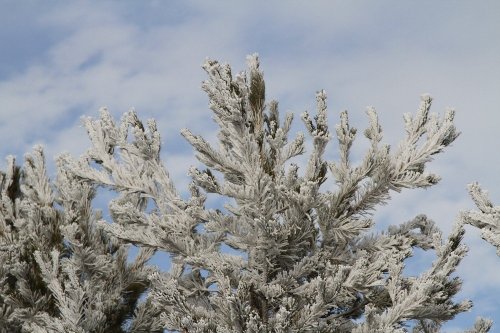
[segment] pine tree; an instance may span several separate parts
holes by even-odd
[[[342,112],[335,133],[339,156],[337,161],[326,161],[323,156],[331,137],[327,119],[326,93],[321,91],[316,94],[317,112],[313,118],[306,111],[301,117],[313,143],[303,172],[292,160],[305,152],[303,133],[289,140],[293,114],[289,113],[281,120],[277,101],[266,102],[264,78],[257,55],[248,57],[248,70],[233,76],[229,65],[210,60],[203,66],[209,77],[202,85],[209,98],[213,118],[219,127],[217,148],[185,128],[181,133],[194,148],[198,159],[206,168],[190,168],[190,198],[182,199],[160,157],[161,141],[155,121],[141,122],[134,111],[128,111],[117,124],[106,108],[101,109],[99,119],[85,118],[84,123],[93,146],[78,160],[66,154],[58,157],[58,178],[55,193],[46,177],[39,147],[22,171],[11,163],[1,182],[2,213],[0,234],[2,238],[1,303],[4,315],[0,325],[23,325],[24,331],[55,332],[152,332],[164,329],[180,332],[415,332],[438,332],[441,325],[472,306],[470,301],[454,301],[462,281],[451,275],[468,250],[462,242],[464,218],[458,220],[452,232],[445,238],[432,220],[423,215],[382,232],[374,231],[373,212],[378,206],[387,202],[392,192],[415,188],[427,188],[439,182],[439,176],[426,171],[425,165],[459,136],[453,122],[454,112],[449,109],[442,118],[430,113],[431,97],[423,95],[416,115],[404,115],[406,135],[395,150],[382,143],[382,130],[374,108],[367,109],[369,125],[363,134],[371,143],[363,159],[356,164],[349,155],[357,132],[350,124],[347,112]],[[404,276],[404,263],[416,248],[435,251],[436,257],[430,268],[418,276]],[[108,203],[112,221],[106,221],[91,210],[91,200],[97,186],[116,191],[117,197]],[[146,261],[157,250],[171,254],[172,264],[167,273],[146,265]],[[126,243],[138,246],[142,251],[133,264],[126,266]],[[205,204],[208,194],[226,199],[224,209],[208,209]],[[489,332],[491,322],[480,318],[469,333]],[[330,173],[336,187],[325,190],[325,181]],[[147,290],[146,300],[138,301],[138,297]],[[233,248],[233,252],[222,251],[223,246]],[[27,280],[31,269],[35,281]]]
[[[37,146],[31,154],[26,155],[24,167],[16,166],[14,157],[8,157],[7,171],[0,174],[0,260],[2,264],[0,268],[1,294],[0,332],[162,332],[155,319],[156,313],[146,304],[138,304],[138,298],[145,292],[149,285],[148,275],[155,270],[144,265],[153,254],[153,249],[143,249],[132,264],[127,264],[127,245],[96,228],[94,223],[101,218],[101,213],[92,211],[91,202],[95,194],[95,185],[75,180],[60,168],[56,183],[52,184],[46,174],[45,158],[41,147]]]
[[[374,108],[367,109],[370,124],[364,133],[372,144],[361,163],[354,166],[348,155],[357,131],[349,125],[347,113],[343,112],[335,130],[338,142],[339,162],[327,162],[322,157],[331,137],[327,123],[326,94],[322,91],[317,94],[317,114],[313,120],[307,112],[301,115],[314,144],[305,171],[300,177],[297,165],[292,163],[285,169],[292,158],[304,152],[304,137],[300,134],[288,143],[288,134],[293,117],[290,113],[281,121],[276,100],[266,103],[264,78],[256,55],[248,58],[248,70],[233,77],[229,66],[215,61],[207,61],[204,66],[209,78],[203,85],[216,121],[220,128],[218,149],[186,129],[181,133],[197,151],[196,157],[208,167],[202,170],[192,167],[189,172],[193,180],[190,186],[191,198],[186,201],[179,196],[160,158],[160,140],[155,121],[148,121],[146,129],[133,111],[126,114],[118,126],[114,123],[106,109],[102,109],[100,120],[87,119],[85,123],[93,146],[81,161],[65,156],[65,168],[79,178],[117,191],[121,196],[109,204],[115,223],[98,222],[101,228],[123,241],[172,253],[173,263],[169,273],[152,273],[150,299],[161,312],[161,320],[167,329],[187,332],[403,332],[406,323],[415,322],[414,332],[434,332],[446,321],[471,307],[469,300],[457,303],[452,299],[460,288],[460,279],[449,277],[466,253],[466,247],[461,244],[464,230],[460,222],[445,241],[433,222],[423,215],[383,233],[368,233],[375,223],[370,217],[375,208],[389,199],[390,192],[410,188],[425,188],[438,183],[439,176],[425,172],[425,164],[459,136],[453,124],[454,111],[448,110],[443,119],[429,113],[431,98],[425,95],[415,116],[405,115],[406,136],[394,152],[381,142],[382,132]],[[402,273],[404,262],[418,248],[436,250],[436,259],[430,269],[417,277],[405,277]],[[225,205],[226,212],[204,208],[208,192],[235,200]],[[332,191],[320,192],[329,170],[338,186]],[[246,255],[241,256],[220,252],[224,244]],[[486,331],[489,322],[479,321],[475,332]],[[156,209],[146,214],[141,207],[152,201]]]

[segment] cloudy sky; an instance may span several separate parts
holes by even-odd
[[[328,93],[330,125],[335,125],[340,111],[348,109],[353,126],[363,129],[367,124],[365,109],[372,104],[378,111],[387,142],[395,146],[403,134],[402,113],[416,111],[421,93],[429,93],[434,97],[433,112],[443,112],[448,105],[457,109],[456,124],[462,134],[454,145],[432,163],[429,168],[443,176],[442,182],[431,189],[409,191],[393,195],[392,203],[381,208],[375,215],[379,228],[408,220],[420,213],[428,214],[447,233],[459,211],[473,207],[465,189],[466,184],[477,180],[489,191],[493,200],[500,204],[499,150],[500,130],[500,7],[499,1],[413,1],[222,1],[51,1],[4,1],[0,2],[0,152],[2,157],[12,153],[20,159],[36,142],[44,145],[53,171],[52,157],[64,150],[78,156],[88,147],[88,141],[79,121],[82,115],[97,116],[99,107],[107,106],[116,117],[134,106],[142,119],[156,118],[164,141],[163,158],[180,191],[184,192],[189,181],[186,171],[190,164],[197,164],[190,147],[178,133],[186,126],[196,133],[213,139],[216,129],[200,85],[205,76],[200,66],[207,57],[230,63],[235,72],[245,69],[245,55],[258,52],[266,78],[267,97],[279,100],[281,112],[290,111],[298,115],[305,110],[314,111],[315,91],[325,89]],[[484,243],[474,229],[468,227],[466,241],[471,250],[458,271],[464,282],[460,298],[471,298],[476,306],[472,312],[461,315],[445,329],[451,332],[471,326],[476,316],[483,315],[500,321],[500,261],[492,246]],[[408,272],[417,272],[427,268],[433,255],[422,254],[413,258],[408,267]],[[361,138],[357,150],[360,155],[366,144]],[[305,130],[300,122],[295,121],[294,131]],[[326,156],[335,156],[333,144]]]

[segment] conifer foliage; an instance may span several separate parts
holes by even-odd
[[[52,184],[46,175],[44,153],[38,145],[31,154],[27,154],[22,168],[15,165],[15,159],[9,156],[7,170],[0,174],[0,322],[0,333],[27,332],[163,332],[154,318],[158,316],[147,303],[138,304],[138,299],[149,286],[148,275],[154,272],[153,268],[144,265],[154,252],[152,248],[144,248],[133,263],[127,264],[127,245],[94,226],[101,216],[91,208],[91,201],[95,194],[95,185],[79,180],[60,168],[56,182]]]
[[[395,150],[382,143],[382,130],[374,108],[367,109],[369,124],[363,135],[371,142],[361,162],[354,164],[349,154],[357,132],[349,123],[347,112],[341,112],[339,124],[331,131],[328,125],[325,91],[316,93],[317,111],[313,118],[305,111],[301,116],[313,144],[303,171],[292,160],[305,152],[303,133],[289,139],[293,113],[280,117],[277,101],[266,102],[264,77],[256,55],[248,57],[248,70],[233,76],[229,66],[209,59],[203,66],[209,77],[202,86],[209,98],[213,118],[219,127],[217,148],[187,129],[181,131],[206,169],[191,168],[190,198],[186,200],[179,195],[160,156],[160,138],[155,121],[141,122],[134,111],[130,111],[117,123],[103,107],[99,119],[85,118],[84,123],[93,145],[81,158],[59,155],[57,181],[52,184],[46,175],[42,149],[37,146],[22,168],[16,167],[12,158],[0,181],[1,210],[0,229],[1,260],[0,327],[6,332],[160,332],[164,329],[181,332],[381,332],[438,332],[442,324],[470,308],[472,302],[455,300],[462,281],[451,275],[468,250],[462,243],[464,218],[460,219],[446,239],[431,219],[423,215],[382,232],[374,232],[373,210],[390,199],[391,191],[429,187],[439,182],[439,176],[426,171],[426,164],[459,136],[453,122],[454,112],[448,109],[443,117],[430,113],[431,97],[423,95],[416,114],[404,114],[405,136]],[[435,251],[436,257],[430,268],[418,276],[403,275],[405,261],[416,248]],[[112,221],[106,221],[90,207],[96,187],[104,187],[118,194],[108,205]],[[155,251],[168,251],[173,261],[167,273],[146,264]],[[208,194],[225,198],[224,210],[205,208]],[[333,136],[339,158],[334,161],[324,160],[325,149]],[[469,332],[488,332],[492,322],[480,318]],[[141,248],[136,260],[127,265],[127,243]],[[497,231],[485,230],[486,238],[499,244]],[[488,202],[478,198],[480,209],[492,209]],[[334,188],[324,188],[327,177],[333,177]],[[489,221],[474,224],[482,229]],[[235,251],[221,251],[226,246]]]
[[[489,198],[488,193],[482,189],[478,183],[473,183],[468,185],[469,192],[479,211],[471,211],[463,213],[461,216],[463,222],[479,228],[481,231],[482,238],[497,248],[497,255],[500,255],[500,206],[495,206]]]

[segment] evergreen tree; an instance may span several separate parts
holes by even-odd
[[[404,115],[406,134],[396,150],[382,143],[382,131],[374,108],[367,109],[369,125],[364,134],[371,144],[360,164],[354,164],[349,154],[357,132],[349,123],[347,112],[340,113],[340,123],[335,127],[339,156],[338,161],[326,161],[323,156],[331,135],[327,120],[326,93],[321,91],[316,94],[317,112],[313,118],[306,111],[301,117],[314,144],[302,173],[292,159],[304,152],[304,135],[288,140],[293,115],[289,113],[281,120],[277,101],[266,102],[264,78],[256,54],[248,58],[248,70],[233,77],[229,65],[209,60],[203,67],[209,76],[203,85],[219,128],[217,148],[186,129],[181,132],[194,148],[205,169],[191,168],[190,198],[185,200],[178,193],[160,157],[160,136],[154,121],[141,122],[134,111],[127,112],[118,124],[103,107],[99,119],[85,118],[84,123],[93,146],[79,159],[64,154],[58,158],[58,177],[54,192],[45,174],[41,148],[29,156],[23,169],[16,168],[12,162],[1,180],[2,287],[0,298],[5,329],[45,332],[154,332],[161,328],[181,332],[422,332],[438,332],[442,324],[470,308],[471,302],[454,300],[462,281],[451,275],[468,250],[462,243],[464,218],[459,219],[448,237],[444,238],[432,220],[422,215],[382,232],[374,232],[373,210],[390,199],[391,191],[429,187],[439,182],[440,177],[426,171],[425,165],[458,137],[458,133],[453,123],[454,112],[449,109],[442,118],[430,113],[431,97],[423,95],[416,115]],[[435,251],[436,257],[430,268],[418,276],[404,276],[405,259],[411,257],[415,248]],[[91,210],[90,202],[98,185],[117,192],[118,196],[108,204],[112,221],[106,221]],[[167,251],[172,259],[170,271],[163,272],[147,266],[146,261],[156,251]],[[224,210],[205,208],[208,193],[227,199]],[[134,263],[126,265],[126,244],[138,245],[141,251]],[[492,322],[480,318],[469,332],[488,332]],[[335,181],[335,188],[323,190],[329,172]],[[222,246],[228,246],[242,255],[220,251]],[[147,298],[141,302],[137,299],[147,289]]]
[[[46,175],[45,158],[41,147],[36,146],[32,154],[27,154],[22,168],[15,165],[15,159],[9,156],[7,170],[0,174],[0,284],[0,332],[159,332],[163,332],[155,319],[157,315],[148,304],[138,304],[139,297],[145,292],[149,285],[148,275],[154,271],[152,267],[145,266],[146,262],[153,255],[154,249],[143,249],[132,264],[127,264],[127,245],[96,228],[94,223],[101,218],[101,213],[92,211],[91,202],[95,194],[95,187],[87,182],[78,181],[60,168],[56,183],[52,184]]]

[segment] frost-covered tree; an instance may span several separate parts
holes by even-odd
[[[463,228],[459,224],[445,241],[432,222],[423,216],[379,234],[367,233],[374,223],[369,217],[374,208],[388,199],[391,190],[432,186],[440,178],[424,171],[425,164],[458,136],[449,110],[441,121],[436,115],[429,115],[431,98],[425,95],[415,116],[405,115],[406,136],[394,152],[381,143],[382,133],[374,109],[368,109],[370,125],[364,134],[372,144],[360,165],[352,165],[348,154],[357,131],[349,126],[345,111],[336,130],[340,159],[329,163],[321,158],[330,139],[326,116],[326,96],[324,92],[317,93],[318,110],[314,122],[306,112],[301,116],[313,141],[313,148],[305,171],[301,177],[295,164],[284,171],[290,159],[304,152],[304,138],[299,134],[291,143],[287,140],[292,117],[289,113],[281,123],[276,101],[266,104],[264,79],[256,57],[249,57],[249,70],[233,78],[229,66],[209,60],[204,67],[210,77],[202,86],[208,94],[215,121],[220,126],[218,150],[186,129],[181,132],[196,150],[198,159],[208,167],[204,170],[192,169],[191,199],[184,201],[177,193],[160,158],[160,141],[155,122],[149,121],[146,129],[133,112],[126,113],[119,126],[115,124],[107,111],[103,109],[99,120],[85,120],[93,146],[80,161],[64,157],[65,168],[81,179],[106,186],[122,194],[109,205],[115,223],[99,222],[102,228],[119,239],[142,246],[163,250],[173,255],[171,272],[151,274],[152,289],[149,297],[160,311],[165,328],[178,331],[319,332],[389,332],[403,329],[405,323],[416,320],[414,331],[434,331],[444,322],[470,307],[470,302],[455,303],[452,298],[460,288],[460,280],[449,277],[467,251],[461,243]],[[403,277],[402,272],[405,259],[411,256],[414,247],[436,250],[437,257],[431,268],[418,277]],[[217,194],[235,201],[225,205],[227,213],[203,207],[206,196],[204,192]],[[320,190],[330,170],[338,187],[325,192]],[[222,243],[247,254],[243,257],[220,252]],[[156,208],[146,214],[142,207],[149,202]],[[97,162],[100,167],[94,168],[90,162]]]
[[[91,203],[95,193],[95,186],[70,176],[61,167],[55,183],[51,183],[46,174],[45,158],[41,147],[37,146],[31,154],[26,155],[23,167],[16,166],[14,157],[8,157],[7,170],[0,174],[0,332],[10,333],[25,332],[163,332],[157,321],[157,314],[148,303],[137,304],[139,298],[150,285],[147,276],[155,270],[144,264],[153,255],[154,249],[144,248],[133,263],[127,263],[128,245],[96,228],[95,224],[101,217],[100,213],[92,210]]]
[[[453,123],[454,111],[448,110],[442,118],[430,112],[431,98],[425,94],[415,115],[404,115],[406,135],[395,150],[382,143],[382,131],[374,108],[367,109],[369,125],[363,134],[371,143],[363,159],[356,164],[349,155],[357,131],[349,124],[347,112],[342,112],[335,131],[338,160],[329,162],[324,159],[325,148],[332,137],[328,124],[325,91],[317,92],[317,115],[301,114],[312,142],[312,150],[302,171],[292,160],[305,152],[303,134],[289,140],[293,114],[289,113],[282,120],[276,101],[265,102],[265,81],[256,55],[248,57],[248,70],[233,77],[230,66],[209,60],[203,67],[209,76],[203,85],[219,128],[217,148],[185,128],[181,133],[196,150],[196,156],[207,168],[190,168],[190,197],[182,199],[160,157],[160,138],[155,121],[141,122],[134,111],[128,111],[118,123],[102,108],[99,119],[85,118],[84,123],[93,146],[79,159],[64,154],[58,158],[57,192],[53,192],[43,172],[33,172],[25,165],[25,187],[18,187],[20,170],[12,166],[2,180],[2,241],[13,249],[4,257],[2,302],[7,324],[21,318],[19,313],[10,317],[10,312],[32,311],[26,330],[78,332],[111,332],[94,323],[107,323],[118,318],[132,318],[131,324],[120,329],[136,332],[148,331],[147,325],[179,332],[367,332],[438,332],[442,324],[472,307],[470,301],[457,301],[455,297],[461,286],[460,278],[450,276],[468,250],[462,243],[464,221],[460,219],[446,239],[432,221],[423,215],[382,232],[376,232],[371,216],[376,208],[389,200],[391,192],[414,188],[427,188],[439,182],[439,176],[426,172],[426,164],[457,138],[458,133]],[[405,260],[411,257],[415,248],[435,251],[436,257],[430,268],[417,276],[403,275]],[[15,283],[20,284],[25,270],[35,271],[36,285],[31,289],[41,291],[43,305],[18,302]],[[91,212],[90,203],[93,192],[100,185],[118,194],[109,204],[110,222]],[[42,224],[36,216],[18,217],[17,197],[36,207],[29,211],[57,212],[50,223]],[[171,255],[172,263],[168,272],[152,269],[145,263],[154,251],[165,251]],[[58,239],[40,243],[28,240],[30,232],[12,220],[30,223]],[[124,243],[139,246],[141,253],[131,267],[125,264]],[[204,205],[209,194],[226,199],[224,209],[210,209]],[[469,333],[488,332],[490,321],[479,319]],[[20,259],[8,257],[26,242],[31,246]],[[125,282],[118,286],[107,281],[115,274]],[[333,187],[324,189],[327,176],[333,177]],[[137,298],[148,287],[145,301],[138,303]],[[22,277],[13,280],[11,271]],[[97,238],[87,244],[81,239]],[[234,251],[221,251],[226,245]],[[132,287],[131,299],[125,297]],[[109,249],[109,243],[121,249]]]

